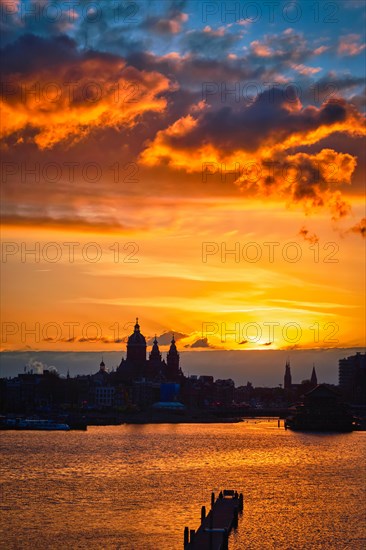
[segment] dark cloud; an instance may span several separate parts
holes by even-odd
[[[190,345],[186,345],[185,347],[190,348],[215,348],[209,342],[207,337],[205,337],[197,340]]]
[[[5,75],[13,74],[17,75],[21,74],[26,75],[42,69],[56,68],[60,63],[74,61],[81,58],[77,48],[77,43],[71,38],[65,35],[57,36],[53,38],[47,38],[28,33],[20,36],[12,43],[7,45],[0,51],[2,56],[1,73]]]
[[[170,345],[173,335],[176,342],[177,342],[183,338],[185,338],[189,335],[182,333],[178,332],[174,332],[168,331],[169,332],[164,332],[160,335],[156,336],[156,337],[160,346]],[[155,337],[152,337],[147,340],[147,345],[152,345]]]
[[[307,241],[313,244],[319,242],[319,238],[315,233],[311,234],[310,231],[303,226],[300,230],[298,234],[299,234],[299,236],[303,237],[305,241]]]
[[[358,223],[351,227],[348,231],[349,232],[361,235],[361,237],[365,238],[366,234],[366,218],[362,218]]]
[[[195,149],[204,142],[209,141],[222,151],[234,151],[240,148],[251,152],[255,151],[265,143],[270,146],[273,142],[281,142],[293,134],[314,131],[322,125],[326,126],[346,120],[347,116],[360,118],[354,108],[344,101],[322,105],[320,109],[309,107],[302,109],[293,109],[294,103],[287,100],[279,89],[266,90],[266,91],[259,95],[255,102],[238,112],[230,106],[225,106],[215,111],[208,110],[203,112],[196,127],[184,136],[171,136],[170,140],[173,147]]]
[[[188,15],[183,11],[186,5],[186,1],[171,1],[166,7],[164,14],[159,16],[157,15],[148,15],[143,21],[140,26],[141,29],[161,35],[167,35],[167,36],[181,32],[183,24],[188,20]]]

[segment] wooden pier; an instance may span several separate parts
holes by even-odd
[[[232,490],[225,490],[220,492],[219,496],[215,502],[215,493],[211,493],[211,509],[207,515],[205,506],[202,506],[201,513],[201,524],[197,531],[185,527],[184,532],[184,550],[228,550],[228,542],[229,534],[232,528],[237,528],[239,513],[243,511],[244,503],[243,494]]]

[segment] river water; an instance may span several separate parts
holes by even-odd
[[[231,488],[245,494],[244,514],[240,517],[237,531],[230,534],[229,550],[304,549],[360,550],[366,548],[365,517],[365,461],[366,431],[347,434],[304,434],[278,429],[277,422],[261,420],[235,424],[158,425],[90,427],[87,432],[0,432],[1,456],[0,496],[1,528],[0,547],[6,549],[58,549],[183,550],[183,527],[198,528],[202,504],[209,506],[211,492]]]

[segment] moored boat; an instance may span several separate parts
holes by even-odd
[[[67,425],[69,424],[56,422],[52,420],[48,419],[38,419],[16,418],[2,418],[0,421],[0,430],[31,430],[54,431],[69,431],[71,426]]]

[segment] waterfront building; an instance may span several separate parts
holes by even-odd
[[[357,352],[356,354],[339,360],[339,388],[346,399],[351,402],[357,404],[366,404],[366,353]]]

